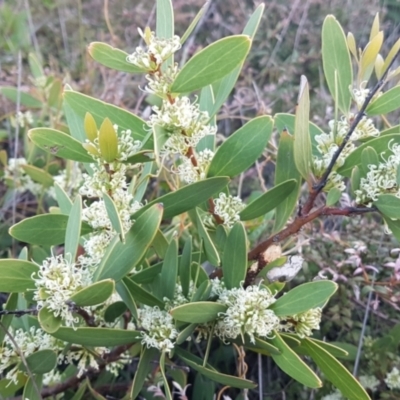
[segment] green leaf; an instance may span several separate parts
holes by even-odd
[[[361,156],[361,165],[364,172],[366,174],[370,171],[369,166],[372,165],[378,166],[379,164],[379,158],[378,154],[373,147],[369,146],[368,146],[362,151]]]
[[[117,207],[114,202],[112,198],[105,192],[103,192],[103,198],[107,213],[108,216],[114,229],[120,236],[121,241],[124,242],[125,238],[125,235],[123,226]]]
[[[172,395],[169,388],[169,384],[168,380],[166,376],[165,369],[165,356],[166,352],[164,350],[161,354],[159,364],[161,374],[164,388],[164,395],[166,400],[172,400]]]
[[[242,282],[245,280],[247,268],[247,240],[245,228],[242,223],[238,222],[237,221],[229,233],[224,250],[222,262],[222,267],[225,285],[227,289],[239,288]]]
[[[288,180],[293,179],[298,183],[290,195],[277,206],[275,213],[275,222],[273,230],[275,232],[279,231],[286,223],[296,206],[300,192],[301,182],[301,177],[295,165],[293,153],[294,141],[293,137],[285,130],[281,134],[279,143],[276,166],[275,179],[275,187]]]
[[[215,96],[215,100],[213,110],[208,114],[212,117],[218,112],[220,108],[225,102],[234,87],[242,68],[243,63],[238,66],[228,75],[221,80],[217,84],[218,89],[214,90]],[[248,35],[252,40],[256,33],[264,11],[265,5],[261,3],[258,6],[251,16],[246,25],[243,31],[243,35]]]
[[[0,262],[0,292],[11,293],[24,292],[29,289],[35,289],[35,284],[32,278],[32,274],[37,272],[39,268],[36,264],[28,261],[15,259],[2,259]]]
[[[193,361],[186,356],[186,352],[180,351],[176,353],[188,366],[192,368],[196,371],[212,380],[226,386],[233,387],[241,389],[252,389],[257,386],[251,381],[233,376],[227,375],[211,369],[205,367]]]
[[[351,192],[355,198],[355,191],[359,189],[361,181],[361,175],[360,168],[357,166],[355,166],[352,171],[351,176],[351,180],[350,178],[351,184]]]
[[[294,151],[294,159],[297,169],[305,180],[309,182],[312,165],[312,158],[311,141],[309,131],[309,111],[310,107],[309,92],[309,88],[307,80],[303,75],[301,78],[300,90],[298,104],[296,110],[294,138],[295,142]]]
[[[81,142],[85,142],[86,136],[84,129],[84,117],[88,111],[95,119],[97,126],[100,126],[106,116],[110,118],[111,122],[118,125],[119,131],[124,130],[131,130],[133,139],[142,141],[148,135],[147,126],[144,120],[133,114],[123,109],[88,96],[71,90],[64,90],[64,103],[69,107],[69,111],[73,112],[73,118],[70,113],[68,120],[72,135]],[[71,129],[70,120],[73,120],[74,129]]]
[[[295,115],[287,113],[279,113],[274,115],[275,127],[279,130],[277,131],[282,131],[286,130],[290,133],[293,134],[295,130]],[[325,132],[315,124],[309,121],[308,128],[310,136],[312,148],[312,154],[316,156],[320,156],[320,152],[317,148],[318,144],[314,137],[320,135]]]
[[[342,195],[342,192],[338,188],[334,187],[330,189],[327,195],[326,201],[326,205],[329,207],[335,205],[340,199]]]
[[[270,189],[265,193],[257,198],[249,204],[239,213],[241,221],[246,221],[254,219],[264,215],[275,208],[285,200],[293,191],[297,185],[297,181],[293,179],[285,181]]]
[[[332,98],[337,100],[339,108],[346,116],[349,110],[351,102],[351,97],[350,88],[353,83],[353,78],[352,65],[345,35],[342,28],[334,16],[330,15],[325,18],[322,29],[322,57],[324,73]],[[336,96],[336,86],[338,91]]]
[[[304,312],[319,306],[330,298],[337,290],[337,284],[331,281],[313,281],[298,286],[291,290],[270,306],[277,316],[288,316]]]
[[[191,302],[195,302],[206,301],[209,297],[212,288],[210,280],[208,278],[203,281],[200,284],[197,288],[197,289],[192,296],[191,301]],[[198,265],[194,264],[192,264],[196,266]]]
[[[117,301],[107,306],[104,312],[104,318],[105,322],[109,323],[113,323],[123,315],[128,308],[124,301]]]
[[[5,339],[6,332],[10,326],[14,316],[12,314],[8,315],[2,315],[0,319],[1,323],[0,336],[0,344],[3,343],[4,337]],[[18,293],[10,293],[7,300],[3,305],[2,309],[12,311],[17,309],[18,303]],[[0,388],[1,386],[1,379],[0,381]],[[0,270],[1,272],[1,268],[0,266]],[[1,395],[1,391],[0,389],[0,393]]]
[[[387,217],[393,219],[400,219],[400,199],[392,194],[381,194],[378,198],[373,204],[377,207],[379,211]]]
[[[308,338],[308,340],[314,343],[328,352],[334,357],[338,357],[345,358],[350,354],[348,352],[340,347],[336,346],[334,343],[330,343],[312,338]],[[308,354],[307,352],[306,355]]]
[[[108,247],[104,256],[101,262],[94,273],[94,280],[100,280],[110,278],[117,281],[124,277],[129,272],[136,267],[150,246],[156,234],[160,224],[163,213],[163,210],[160,204],[155,204],[138,217],[136,221],[126,235],[125,243],[118,241],[112,241]]]
[[[84,346],[97,347],[102,346],[109,347],[130,344],[140,341],[142,338],[140,332],[131,330],[126,330],[115,328],[84,327],[79,328],[62,327],[52,334],[56,338],[67,342]]]
[[[36,108],[41,109],[43,106],[43,102],[39,99],[25,92],[23,92],[14,87],[4,86],[0,88],[0,92],[5,97],[17,104],[19,98],[20,105],[31,108]]]
[[[195,225],[197,229],[199,235],[202,240],[203,245],[205,253],[209,262],[214,266],[219,266],[220,262],[220,257],[218,252],[213,242],[212,241],[208,232],[204,225],[204,224],[199,213],[199,209],[197,208],[189,212],[190,217],[192,221]]]
[[[47,373],[54,369],[57,364],[57,354],[53,351],[49,349],[43,349],[45,350],[40,350],[33,353],[28,356],[25,360],[31,373],[34,374],[42,374]],[[22,371],[26,371],[25,365],[21,362],[18,368]]]
[[[246,339],[244,346],[244,347],[253,351],[264,355],[271,356],[271,354],[280,354],[280,352],[277,347],[274,346],[268,342],[256,337],[254,338],[255,342],[256,343],[252,343],[246,335],[245,339]],[[239,344],[242,345],[242,343]]]
[[[28,131],[28,137],[40,148],[53,155],[66,159],[82,162],[92,163],[93,159],[84,148],[80,142],[64,132],[49,128],[35,128]]]
[[[36,79],[45,76],[42,65],[39,59],[35,53],[31,52],[30,52],[28,56],[29,67],[33,77]]]
[[[69,300],[75,304],[80,307],[93,306],[104,303],[113,293],[115,288],[115,283],[112,279],[107,279],[92,284],[82,289],[71,296]]]
[[[163,219],[167,219],[183,213],[206,201],[216,193],[220,192],[229,182],[229,178],[225,177],[215,177],[190,184],[173,192],[169,193],[158,198],[149,203],[134,214],[133,217],[135,219],[142,215],[148,208],[158,203],[162,203],[164,207]]]
[[[197,324],[190,324],[185,327],[186,328],[180,329],[180,330],[178,335],[176,339],[176,343],[179,345],[185,342],[188,337],[192,334],[197,327]]]
[[[69,215],[70,212],[72,207],[72,202],[68,195],[64,190],[58,183],[54,183],[54,188],[58,205],[62,214]]]
[[[196,54],[184,65],[178,74],[171,88],[171,92],[176,93],[184,93],[193,91],[201,88],[221,79],[228,74],[244,61],[250,48],[251,42],[249,37],[245,35],[236,35],[218,40]]]
[[[224,313],[228,307],[224,305],[219,303],[204,301],[199,302],[194,302],[181,305],[172,309],[170,312],[174,319],[185,322],[192,323],[204,323],[212,321],[217,318],[219,313]]]
[[[192,238],[190,235],[186,240],[184,246],[181,257],[179,265],[179,273],[180,283],[182,288],[182,292],[185,297],[187,297],[189,292],[190,284],[190,279],[192,259]]]
[[[209,167],[208,176],[228,176],[232,177],[237,175],[249,168],[259,157],[265,148],[271,136],[273,125],[273,121],[271,117],[267,116],[261,116],[251,120],[233,134],[219,147],[214,156]]]
[[[127,289],[130,293],[133,299],[140,303],[153,307],[159,307],[160,309],[164,309],[165,303],[143,288],[136,283],[132,279],[125,277],[122,281],[125,285]]]
[[[88,48],[88,52],[94,60],[107,67],[116,70],[129,73],[145,73],[146,71],[133,64],[129,63],[127,60],[128,53],[121,50],[113,47],[105,43],[99,42],[91,42]]]
[[[279,350],[281,354],[271,354],[271,356],[279,367],[281,369],[292,378],[304,385],[311,388],[318,388],[322,386],[322,382],[315,374],[285,342],[276,331],[274,339],[269,339],[269,342]]]
[[[400,242],[400,221],[398,220],[391,220],[390,218],[386,217],[383,214],[383,219],[395,238]]]
[[[79,245],[79,242],[81,234],[81,225],[82,205],[82,201],[81,196],[78,195],[76,198],[69,215],[66,230],[65,244],[64,251],[65,256],[69,255],[72,262],[75,261]]]
[[[25,172],[28,175],[32,178],[32,180],[43,185],[46,189],[52,186],[54,182],[53,177],[47,172],[40,168],[30,165],[21,165],[21,167]]]
[[[23,392],[22,398],[25,400],[42,400],[42,395],[41,397],[40,391],[42,387],[42,382],[43,378],[42,375],[38,375],[34,376],[33,375],[29,377],[25,385]]]
[[[117,292],[120,296],[123,301],[130,311],[134,319],[136,320],[138,319],[138,315],[137,308],[134,298],[123,280],[122,280],[116,283],[116,290]]]
[[[385,114],[391,112],[400,108],[400,86],[395,86],[397,87],[392,88],[377,98],[369,104],[366,110],[367,115],[371,116]]]
[[[159,38],[163,38],[168,39],[173,37],[174,33],[174,18],[172,5],[171,0],[157,0],[156,11],[156,36]]]
[[[157,354],[157,350],[153,348],[148,348],[145,346],[143,346],[139,359],[139,361],[134,378],[132,385],[130,396],[131,399],[136,399],[139,395],[144,383],[152,369],[152,362]]]
[[[38,315],[38,320],[42,329],[46,332],[50,334],[52,334],[57,331],[60,327],[62,323],[62,320],[60,316],[55,316],[53,311],[51,310],[46,306],[40,309]]]
[[[20,241],[32,244],[50,246],[64,243],[68,219],[68,215],[58,214],[45,214],[27,218],[26,218],[10,228],[9,232],[11,236]],[[91,232],[92,228],[86,223],[82,223],[81,236]]]
[[[176,239],[172,239],[170,243],[166,254],[164,260],[161,272],[162,292],[162,298],[166,297],[167,298],[172,300],[174,298],[175,290],[176,283],[178,274],[178,247]]]
[[[388,147],[390,142],[390,146],[396,143],[400,143],[400,132],[395,134],[388,134],[377,138],[371,139],[366,142],[358,147],[348,156],[346,158],[344,165],[337,170],[338,173],[346,177],[350,177],[353,168],[358,165],[361,165],[361,156],[363,151],[369,146],[373,148],[377,153],[377,154],[382,155],[382,153],[389,152]]]
[[[302,340],[302,345],[307,351],[309,355],[314,361],[327,379],[337,388],[341,391],[342,395],[347,398],[353,400],[370,400],[370,397],[360,384],[340,362],[333,357],[330,353],[319,346],[314,342],[307,338]]]

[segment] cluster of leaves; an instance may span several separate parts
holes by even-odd
[[[112,124],[118,125],[118,130],[130,131],[134,140],[141,142],[141,149],[120,163],[135,166],[129,189],[135,201],[147,200],[146,204],[131,215],[132,226],[126,232],[113,193],[104,191],[102,195],[114,236],[108,246],[100,263],[95,266],[90,284],[79,288],[65,302],[79,322],[70,327],[48,307],[39,308],[37,317],[25,316],[23,330],[38,328],[68,345],[67,352],[79,346],[94,354],[99,346],[111,349],[99,357],[101,371],[128,350],[131,358],[139,355],[139,362],[128,392],[132,398],[149,395],[143,388],[155,357],[159,359],[160,375],[166,398],[171,398],[170,377],[184,387],[188,378],[174,373],[172,359],[195,370],[198,374],[222,385],[247,390],[254,389],[255,385],[242,371],[235,376],[218,371],[209,358],[214,323],[227,311],[227,306],[218,302],[212,288],[215,275],[223,276],[224,289],[231,290],[254,286],[262,288],[279,297],[269,308],[277,317],[295,316],[324,306],[336,290],[336,284],[329,281],[316,281],[303,284],[280,296],[288,279],[286,269],[280,275],[282,282],[267,281],[268,271],[288,264],[284,256],[267,262],[263,254],[271,245],[289,238],[315,218],[326,215],[351,215],[380,210],[395,236],[399,237],[399,199],[392,193],[383,193],[371,206],[335,208],[342,193],[335,187],[329,188],[323,207],[316,208],[314,202],[318,196],[322,197],[336,160],[335,155],[323,176],[315,176],[312,159],[319,156],[315,139],[323,130],[309,122],[308,82],[303,77],[296,115],[284,114],[257,117],[246,124],[217,147],[213,137],[205,137],[196,147],[196,151],[208,149],[216,152],[203,179],[185,186],[166,177],[171,189],[157,196],[149,194],[152,179],[161,179],[167,171],[163,149],[169,135],[157,125],[150,126],[141,118],[123,109],[66,88],[63,94],[63,109],[68,126],[65,130],[41,127],[30,130],[29,137],[36,147],[52,156],[84,164],[89,175],[93,174],[93,155],[107,168],[118,158],[118,135]],[[21,325],[12,318],[12,310],[37,306],[37,276],[45,259],[51,256],[51,248],[55,246],[74,262],[93,227],[82,221],[82,200],[80,196],[72,198],[57,184],[54,192],[57,204],[50,213],[27,218],[13,226],[10,231],[12,237],[31,246],[22,250],[19,259],[0,260],[0,291],[11,293],[5,307],[11,313],[2,317],[2,327],[16,329]],[[375,23],[366,49],[358,55],[350,35],[347,40],[338,22],[331,16],[325,20],[322,33],[324,70],[329,89],[337,107],[336,117],[341,111],[346,117],[350,113],[353,76],[350,51],[359,63],[357,87],[369,79],[375,69],[379,83],[354,118],[354,124],[349,127],[348,140],[365,112],[370,116],[385,114],[399,108],[398,86],[371,100],[379,92],[400,44],[396,45],[384,61],[379,55],[383,37]],[[215,116],[234,86],[257,29],[263,10],[260,5],[251,17],[242,34],[221,39],[194,55],[177,73],[166,96],[171,102],[183,95],[200,90],[199,103],[201,110],[208,113],[210,124],[215,124]],[[328,379],[349,399],[368,399],[368,394],[336,358],[346,356],[344,349],[318,340],[276,331],[265,337],[250,337],[244,329],[231,346],[271,357],[284,372],[303,385],[313,388],[321,387],[321,381],[300,356],[309,356]],[[261,155],[271,137],[274,126],[281,132],[278,147],[274,187],[244,207],[239,213],[240,221],[227,228],[213,208],[213,198],[222,192],[229,196],[229,181],[247,170]],[[44,348],[24,358],[17,365],[18,381],[1,380],[2,396],[12,395],[24,387],[23,398],[39,399],[44,374],[58,369],[68,385],[52,385],[42,390],[42,396],[55,395],[67,389],[77,389],[74,399],[82,398],[87,388],[99,398],[92,386],[105,382],[101,379],[82,380],[97,375],[90,367],[81,375],[73,364],[63,371],[57,364],[58,353]],[[143,331],[129,328],[129,322],[139,323],[142,306],[166,310],[167,300],[173,299],[178,285],[187,299],[186,303],[168,309],[178,333],[173,350],[158,352],[143,340]],[[350,178],[355,192],[371,166],[385,160],[388,144],[400,142],[398,127],[392,127],[374,139],[366,138],[334,172]],[[126,61],[129,54],[103,43],[90,44],[89,52],[96,61],[110,68],[130,73],[150,72]],[[245,223],[262,218],[274,210],[274,226],[269,238],[250,250]],[[171,39],[174,34],[173,13],[170,1],[157,1],[156,37]],[[198,357],[188,338],[204,329],[209,326],[205,357]],[[33,181],[48,187],[53,185],[52,175],[38,167],[26,165],[24,169]],[[60,83],[43,81],[43,90],[51,107],[59,108]],[[292,217],[300,196],[303,178],[308,183],[309,195],[303,208]],[[11,99],[22,102],[43,101],[38,98],[21,96],[11,87],[1,91]],[[99,323],[91,319],[86,309],[106,304],[103,321]],[[201,12],[180,40],[182,45],[201,17]],[[212,276],[206,272],[207,263],[218,269]],[[173,64],[172,56],[163,62],[161,69]],[[207,223],[204,217],[209,213],[216,224]],[[107,303],[116,292],[119,300]],[[1,161],[8,164],[4,152]],[[263,282],[255,285],[256,278]]]

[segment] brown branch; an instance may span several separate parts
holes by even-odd
[[[13,315],[17,317],[21,317],[27,314],[30,314],[37,315],[38,311],[37,309],[28,309],[26,310],[1,310],[0,312],[0,316],[7,315]]]

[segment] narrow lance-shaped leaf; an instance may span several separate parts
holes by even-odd
[[[163,207],[159,204],[155,204],[138,217],[135,223],[126,235],[125,244],[118,241],[111,242],[100,264],[97,268],[94,274],[94,280],[100,280],[110,278],[116,281],[120,280],[130,271],[137,266],[151,244],[156,234],[160,224],[163,212]]]
[[[14,87],[8,87],[4,86],[0,88],[0,93],[4,95],[8,99],[16,103],[19,97],[20,105],[31,108],[43,108],[43,102],[35,97],[34,97],[28,93],[21,91]]]
[[[275,179],[275,186],[290,179],[294,179],[297,183],[297,185],[289,196],[278,205],[275,212],[275,222],[273,230],[275,232],[279,231],[286,223],[296,206],[299,195],[301,183],[301,177],[295,165],[293,155],[294,139],[287,131],[283,131],[281,134],[279,143],[276,166]]]
[[[112,225],[112,226],[116,232],[120,235],[121,241],[124,242],[125,238],[124,228],[121,219],[116,205],[111,197],[106,192],[104,193],[103,194],[103,198],[107,213]]]
[[[174,319],[184,322],[193,323],[204,323],[215,320],[219,314],[225,312],[227,308],[227,306],[219,303],[206,301],[199,302],[194,302],[186,304],[173,308],[170,312]]]
[[[311,141],[309,131],[309,107],[310,109],[309,90],[308,83],[306,78],[302,75],[301,80],[298,104],[296,110],[295,125],[294,138],[295,142],[294,151],[294,159],[297,169],[305,180],[309,182],[310,177],[312,162]]]
[[[156,37],[162,38],[169,39],[173,37],[174,33],[174,17],[173,8],[171,0],[157,0],[156,5]],[[168,59],[163,62],[162,69],[165,70],[168,66],[173,64],[173,55]]]
[[[65,242],[64,253],[66,257],[70,257],[71,262],[75,261],[78,249],[81,232],[81,223],[82,205],[82,201],[81,196],[78,195],[76,198],[69,215],[67,224]]]
[[[398,109],[400,106],[400,86],[397,86],[387,91],[369,104],[366,110],[367,115],[372,116],[377,115],[386,114],[393,111]]]
[[[333,357],[329,352],[319,346],[314,342],[306,338],[302,340],[302,346],[317,365],[327,379],[336,387],[337,387],[346,398],[354,400],[371,400],[365,389],[361,385],[340,362]]]
[[[337,95],[338,105],[339,108],[346,116],[349,110],[351,101],[351,94],[349,88],[353,83],[353,74],[350,56],[345,35],[342,28],[333,15],[328,15],[324,21],[322,29],[322,57],[324,73],[328,86],[330,92],[333,98],[336,98],[336,92],[335,87],[337,86],[338,91]],[[335,83],[337,76],[337,85]]]
[[[40,168],[30,165],[21,165],[21,167],[27,175],[29,175],[32,179],[34,181],[41,184],[46,188],[48,188],[52,186],[54,182],[54,180],[52,176],[47,172]]]
[[[167,298],[172,300],[174,297],[176,282],[178,274],[178,247],[176,239],[172,239],[168,247],[164,260],[161,272],[161,280],[163,284],[162,289],[162,298],[166,297]]]
[[[20,241],[32,244],[43,245],[47,246],[58,245],[64,243],[68,219],[68,215],[56,214],[44,214],[31,217],[25,219],[11,227],[9,231],[10,235]],[[81,234],[84,235],[92,231],[91,227],[87,223],[82,223]]]
[[[190,92],[201,88],[221,79],[228,74],[240,64],[244,61],[250,48],[251,42],[249,37],[245,35],[237,35],[218,40],[196,54],[184,65],[178,74],[171,88],[171,92],[176,93],[181,93]]]
[[[215,96],[215,100],[214,104],[213,109],[210,113],[210,117],[215,115],[226,100],[235,85],[239,75],[242,68],[243,63],[241,63],[228,75],[224,77],[221,81],[217,82],[214,89]],[[248,36],[253,39],[257,31],[264,11],[265,5],[260,3],[251,16],[243,30],[243,34]]]
[[[231,230],[227,238],[223,256],[222,265],[224,280],[227,289],[238,288],[245,279],[247,268],[247,240],[245,228],[241,222],[237,222]]]
[[[152,366],[151,364],[154,358],[157,356],[158,352],[153,348],[148,348],[145,346],[143,346],[139,359],[139,362],[137,367],[132,385],[130,399],[136,399],[140,393],[142,389],[144,383],[148,375],[151,371]]]
[[[116,133],[112,123],[109,118],[105,118],[103,122],[100,127],[98,136],[99,146],[102,158],[108,163],[113,162],[117,158],[118,154],[118,137]]]
[[[186,240],[182,253],[179,266],[179,276],[183,295],[187,297],[189,292],[190,282],[190,278],[192,259],[192,238],[190,235]]]
[[[257,218],[268,213],[270,211],[277,207],[280,204],[293,192],[297,185],[297,181],[292,179],[287,181],[283,182],[276,186],[270,189],[265,193],[253,201],[244,208],[239,214],[242,221],[246,221]]]
[[[35,284],[32,278],[32,274],[36,273],[39,269],[37,265],[31,262],[23,260],[13,259],[4,259],[0,261],[0,292],[11,293],[24,292],[29,289],[35,289]]]
[[[128,53],[121,50],[113,47],[105,43],[99,42],[91,42],[88,48],[88,52],[94,60],[107,67],[116,70],[124,72],[133,73],[145,73],[145,71],[135,65],[128,62],[127,59]]]
[[[378,198],[373,204],[379,209],[379,211],[387,217],[393,219],[400,219],[400,199],[392,194],[381,194]]]
[[[158,307],[163,310],[165,303],[156,297],[151,293],[139,285],[131,279],[127,277],[123,277],[122,281],[133,298],[133,299],[142,304],[147,305],[151,307]]]
[[[276,354],[272,353],[271,356],[279,367],[281,369],[295,380],[308,387],[313,388],[318,388],[322,386],[322,382],[314,373],[286,343],[277,332],[274,332],[274,338],[267,340],[280,351],[280,354]]]
[[[135,213],[133,217],[137,218],[144,213],[147,209],[155,204],[160,203],[164,206],[164,218],[170,218],[190,210],[196,206],[206,201],[216,193],[220,192],[229,183],[229,178],[225,177],[215,177],[193,183],[183,187],[174,192],[169,193],[160,197],[149,203]]]
[[[251,120],[233,134],[219,147],[210,164],[208,172],[208,176],[228,176],[232,177],[237,175],[244,171],[254,163],[263,152],[270,138],[273,127],[273,121],[271,117],[267,116],[261,116]]]
[[[90,285],[85,287],[71,296],[69,300],[75,304],[80,307],[93,306],[104,303],[113,293],[115,288],[115,283],[112,279],[107,279],[102,281],[94,283]]]
[[[80,162],[93,162],[93,158],[88,153],[79,141],[75,139],[66,133],[49,128],[34,128],[29,131],[28,135],[32,142],[42,149],[51,154],[62,158]]]
[[[276,315],[281,316],[288,316],[304,312],[321,305],[329,299],[337,289],[337,284],[331,281],[315,281],[303,284],[291,290],[270,306]]]

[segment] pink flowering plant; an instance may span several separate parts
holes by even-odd
[[[138,29],[144,43],[130,54],[100,42],[91,43],[88,50],[93,59],[107,67],[147,77],[144,90],[153,101],[152,114],[146,119],[120,108],[64,87],[63,110],[67,125],[64,130],[42,127],[30,128],[27,138],[40,150],[77,166],[68,172],[73,189],[41,168],[27,166],[26,160],[10,159],[3,152],[4,180],[19,182],[12,190],[31,190],[35,195],[44,184],[57,204],[44,213],[23,219],[11,227],[10,236],[26,244],[18,258],[0,260],[0,291],[10,293],[2,314],[0,336],[0,396],[23,394],[24,399],[54,398],[69,390],[75,391],[74,399],[82,399],[87,389],[98,399],[97,384],[109,384],[118,377],[126,383],[125,398],[187,397],[188,370],[197,373],[193,390],[201,390],[201,379],[211,380],[220,399],[226,388],[237,388],[245,398],[262,398],[262,381],[248,380],[245,354],[253,352],[272,359],[284,373],[308,388],[318,389],[323,385],[316,369],[346,398],[356,400],[370,399],[368,392],[336,358],[346,357],[347,350],[312,337],[319,328],[324,307],[337,290],[337,283],[321,277],[288,290],[286,283],[302,271],[303,259],[296,245],[289,253],[281,250],[310,222],[326,216],[360,216],[371,212],[381,217],[384,228],[400,240],[400,126],[379,130],[377,118],[400,108],[400,86],[384,89],[400,72],[392,67],[400,47],[399,40],[385,57],[380,54],[384,37],[377,18],[373,23],[369,43],[359,50],[351,33],[346,37],[337,19],[328,15],[322,27],[322,60],[325,79],[334,104],[334,118],[323,128],[310,122],[309,84],[303,75],[295,114],[261,115],[250,120],[224,140],[219,141],[216,115],[235,85],[258,27],[265,6],[257,7],[241,34],[223,38],[197,52],[183,65],[175,61],[204,9],[181,37],[175,35],[171,1],[158,0],[155,32],[150,28]],[[250,202],[239,197],[232,182],[261,158],[273,137],[277,142],[274,186]],[[216,341],[233,352],[239,360],[235,370],[221,372],[210,356]],[[273,224],[263,235],[266,239],[253,245],[248,238],[249,230],[273,213]],[[373,383],[397,390],[399,371],[393,363],[390,377]],[[340,199],[349,190],[352,202],[343,207]],[[357,263],[358,253],[343,255]],[[157,365],[158,379],[148,374]],[[386,266],[398,272],[398,262]],[[23,313],[22,323],[12,316]]]

